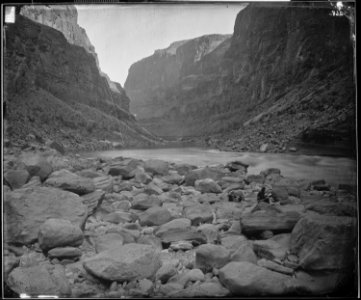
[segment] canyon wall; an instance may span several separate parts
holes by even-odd
[[[320,143],[332,143],[339,141],[348,145],[354,141],[355,123],[355,83],[353,77],[353,49],[350,37],[350,25],[346,17],[331,16],[331,7],[326,3],[314,5],[300,2],[280,3],[262,3],[251,3],[237,15],[232,37],[225,37],[223,41],[199,56],[194,56],[194,48],[202,49],[200,41],[204,37],[180,43],[175,51],[163,50],[132,65],[125,86],[132,103],[131,108],[140,119],[141,124],[154,133],[161,136],[192,136],[201,137],[210,136],[212,142],[227,150],[258,150],[261,145],[267,144],[269,150],[280,151],[293,143],[314,140]]]
[[[43,22],[59,26],[64,32],[58,30],[31,20],[21,14],[17,15],[15,24],[7,24],[4,59],[5,115],[8,127],[7,134],[11,140],[20,142],[25,140],[27,135],[31,134],[41,138],[61,141],[67,148],[80,150],[88,144],[90,148],[95,147],[96,141],[104,139],[117,142],[124,146],[131,146],[152,144],[156,141],[155,137],[137,123],[134,117],[129,111],[129,99],[120,84],[112,82],[99,70],[94,49],[91,45],[84,30],[78,30],[74,23],[76,19],[76,12],[72,9],[62,9],[59,17],[47,18],[47,14],[40,14]],[[53,9],[54,14],[58,15],[58,9]],[[56,22],[60,18],[64,23]]]

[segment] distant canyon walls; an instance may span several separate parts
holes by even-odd
[[[137,124],[133,115],[129,113],[129,98],[119,83],[112,82],[99,68],[95,51],[83,29],[77,25],[77,13],[75,7],[55,6],[51,9],[47,8],[43,11],[23,9],[21,14],[17,15],[15,24],[7,24],[4,60],[6,118],[8,123],[8,134],[11,139],[21,141],[29,134],[61,141],[68,148],[79,148],[84,141],[90,143],[94,140],[105,139],[116,141],[123,145],[132,145],[154,143],[155,137]]]
[[[251,3],[237,15],[233,36],[212,35],[174,43],[167,49],[156,51],[153,55],[133,64],[130,69],[124,88],[131,99],[131,110],[145,127],[155,134],[162,136],[201,136],[227,133],[236,130],[232,135],[239,140],[238,150],[246,144],[256,147],[265,142],[275,149],[280,149],[293,140],[307,137],[314,138],[319,135],[337,139],[346,136],[354,136],[355,84],[353,77],[353,50],[350,35],[350,25],[346,17],[331,17],[331,7],[327,3],[312,5],[299,2],[289,3]],[[261,135],[255,140],[255,134]]]

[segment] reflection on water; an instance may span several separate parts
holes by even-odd
[[[328,183],[333,184],[345,183],[346,184],[356,184],[356,161],[348,158],[300,155],[273,153],[230,152],[226,152],[212,149],[190,148],[165,148],[163,149],[144,149],[105,151],[89,154],[92,156],[97,156],[107,158],[113,158],[121,156],[135,158],[144,160],[151,159],[159,159],[171,162],[192,164],[201,167],[201,166],[223,164],[233,160],[239,160],[249,165],[248,174],[257,174],[261,171],[268,168],[279,168],[283,176],[310,180],[325,179]]]

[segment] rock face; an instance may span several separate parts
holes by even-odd
[[[5,67],[5,100],[6,110],[5,117],[8,122],[8,129],[7,133],[12,141],[23,142],[28,134],[59,141],[67,148],[80,148],[79,144],[83,143],[82,147],[93,147],[94,139],[101,140],[112,140],[125,145],[155,142],[154,137],[136,123],[135,119],[128,111],[129,99],[118,83],[119,90],[115,91],[111,88],[106,78],[100,74],[94,54],[85,33],[76,23],[76,10],[67,8],[63,10],[40,8],[29,10],[23,13],[37,20],[35,22],[21,15],[16,15],[16,22],[8,27],[6,34],[6,49],[4,57]],[[39,21],[65,31],[61,32],[46,25],[39,24]]]
[[[297,254],[300,260],[300,264],[304,269],[313,270],[340,270],[350,268],[354,263],[356,253],[354,247],[356,239],[356,234],[355,229],[356,219],[351,217],[330,216],[315,214],[309,214],[300,220],[296,225],[291,234],[291,251]]]
[[[220,134],[208,141],[211,145],[230,150],[240,149],[258,151],[262,145],[267,145],[265,151],[279,151],[293,141],[302,144],[310,142],[326,145],[334,143],[347,149],[355,131],[354,113],[355,85],[353,78],[353,52],[349,21],[344,17],[331,17],[331,5],[306,5],[292,1],[292,3],[252,3],[238,13],[235,23],[233,36],[204,36],[196,39],[174,43],[167,49],[156,51],[153,55],[133,64],[130,69],[125,88],[131,99],[131,109],[139,118],[141,123],[152,132],[162,136],[196,136]],[[205,47],[205,52],[197,50]]]
[[[48,187],[33,187],[35,188],[20,189],[6,194],[4,198],[4,217],[6,221],[4,231],[5,241],[23,244],[28,244],[35,241],[38,236],[38,231],[43,222],[50,218],[62,218],[70,221],[79,226],[85,221],[87,214],[87,208],[82,202],[80,197],[73,193]]]

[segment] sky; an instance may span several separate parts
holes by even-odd
[[[78,12],[78,24],[86,30],[87,34],[97,53],[101,70],[107,74],[111,80],[119,82],[123,87],[130,67],[133,63],[153,54],[156,49],[167,48],[172,42],[201,36],[207,34],[232,34],[237,13],[242,10],[244,3],[214,3],[194,4],[190,5],[180,4],[145,4],[93,5],[76,5]]]

